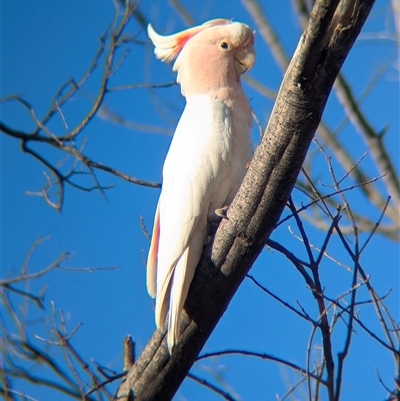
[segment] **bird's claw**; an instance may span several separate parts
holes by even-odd
[[[227,214],[227,212],[229,208],[229,206],[224,206],[224,207],[216,209],[215,212],[216,215],[222,218],[228,219]]]

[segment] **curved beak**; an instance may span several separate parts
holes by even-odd
[[[238,52],[234,57],[234,66],[235,70],[238,75],[241,75],[252,68],[255,62],[255,52],[254,48],[252,44],[250,44],[243,49]]]

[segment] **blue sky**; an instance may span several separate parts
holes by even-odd
[[[120,266],[117,270],[82,272],[56,270],[31,283],[30,292],[39,291],[45,284],[48,288],[45,313],[30,307],[29,323],[30,333],[48,337],[49,321],[37,320],[49,315],[52,301],[65,315],[70,329],[82,322],[82,326],[73,338],[73,343],[86,359],[92,359],[119,372],[122,365],[122,339],[128,334],[133,335],[139,354],[154,331],[153,303],[145,289],[145,260],[149,244],[141,230],[140,215],[150,232],[159,190],[128,184],[114,177],[99,172],[98,177],[103,185],[116,185],[106,192],[107,201],[96,191],[88,193],[67,187],[62,213],[57,213],[39,197],[27,196],[26,191],[40,191],[45,182],[43,166],[23,152],[15,139],[2,135],[1,217],[2,237],[2,277],[9,277],[17,273],[36,238],[48,238],[36,250],[29,263],[30,271],[37,271],[50,264],[65,250],[73,256],[63,265],[76,268]],[[17,0],[2,2],[1,53],[1,97],[18,94],[33,106],[37,116],[42,117],[49,108],[56,92],[65,81],[82,77],[90,65],[102,35],[115,14],[112,1],[28,2]],[[115,92],[107,96],[102,113],[91,122],[79,139],[79,146],[85,141],[85,153],[93,159],[141,179],[160,183],[163,161],[184,103],[178,87],[157,90],[139,89]],[[232,348],[266,352],[304,366],[310,327],[245,280],[206,346],[206,352]],[[394,41],[377,39],[377,32],[393,31],[389,1],[378,0],[361,37],[346,62],[343,70],[357,96],[361,96],[373,76],[384,62],[389,66],[363,103],[363,110],[377,130],[389,127],[385,140],[399,171],[399,83]],[[221,368],[224,380],[242,400],[275,399],[275,394],[282,396],[300,377],[288,369],[269,362],[234,356],[198,363],[194,373],[215,382],[209,370]],[[362,330],[357,328],[343,383],[343,400],[383,400],[385,393],[377,378],[376,369],[390,387],[394,371],[392,358]],[[315,304],[304,282],[291,265],[275,252],[265,249],[250,273],[262,283],[294,305],[298,301],[316,316]],[[131,22],[127,31],[138,39],[121,68],[112,80],[112,86],[140,83],[167,83],[175,81],[170,66],[160,63],[153,55],[148,39],[137,23]],[[399,311],[399,253],[397,244],[377,234],[363,256],[363,265],[381,296],[392,288],[387,304],[396,319]],[[290,1],[270,2],[263,6],[289,54],[293,53],[301,32]],[[251,17],[239,2],[208,1],[192,3],[187,7],[197,24],[216,17],[233,18],[255,27]],[[187,27],[169,2],[158,0],[140,3],[140,10],[160,33],[176,32]],[[69,127],[76,125],[86,113],[96,96],[102,72],[101,65],[78,94],[72,98],[63,111]],[[260,36],[256,34],[257,63],[250,75],[272,90],[278,91],[282,75]],[[321,273],[330,296],[338,296],[349,288],[352,275],[327,259]],[[29,132],[34,126],[27,110],[16,103],[2,103],[1,120],[13,128]],[[186,379],[175,400],[219,400],[215,394]],[[245,90],[262,126],[266,124],[273,103],[245,84]],[[340,133],[356,159],[369,150],[351,124],[346,124]],[[304,248],[289,232],[288,225],[296,232],[295,223],[291,221],[273,233],[272,237],[300,255]],[[337,99],[333,93],[324,118],[336,130],[345,117]],[[361,309],[361,315],[372,329],[383,335],[370,305]],[[357,204],[358,211],[378,218],[379,214],[355,193],[348,196]],[[345,264],[351,264],[335,237],[328,251]],[[313,171],[320,181],[329,183],[329,173],[323,157]],[[29,394],[41,400],[52,399],[49,390],[29,387]],[[63,156],[49,148],[34,146],[55,163]],[[67,130],[59,117],[48,127],[61,136]],[[104,117],[114,112],[128,124],[114,124]],[[320,244],[324,234],[307,225],[310,235]],[[368,156],[363,167],[374,177],[378,175]],[[344,331],[343,326],[334,337],[334,345],[340,349]],[[150,126],[161,133],[131,128],[133,123]],[[298,400],[306,397],[303,386],[296,395]],[[312,354],[318,359],[318,336]],[[259,136],[255,127],[253,134],[255,144]],[[365,291],[360,298],[365,299],[369,296]]]

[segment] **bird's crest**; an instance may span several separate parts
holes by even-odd
[[[177,33],[172,35],[159,35],[153,28],[151,24],[148,25],[148,35],[155,47],[154,54],[155,52],[156,57],[165,62],[172,62],[178,55],[187,41],[198,33],[212,26],[231,24],[231,20],[221,19],[214,19],[203,24]]]

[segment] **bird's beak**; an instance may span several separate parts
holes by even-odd
[[[252,44],[249,44],[247,47],[239,51],[234,57],[234,66],[235,70],[238,75],[241,75],[252,68],[255,62],[255,52],[254,48]]]

